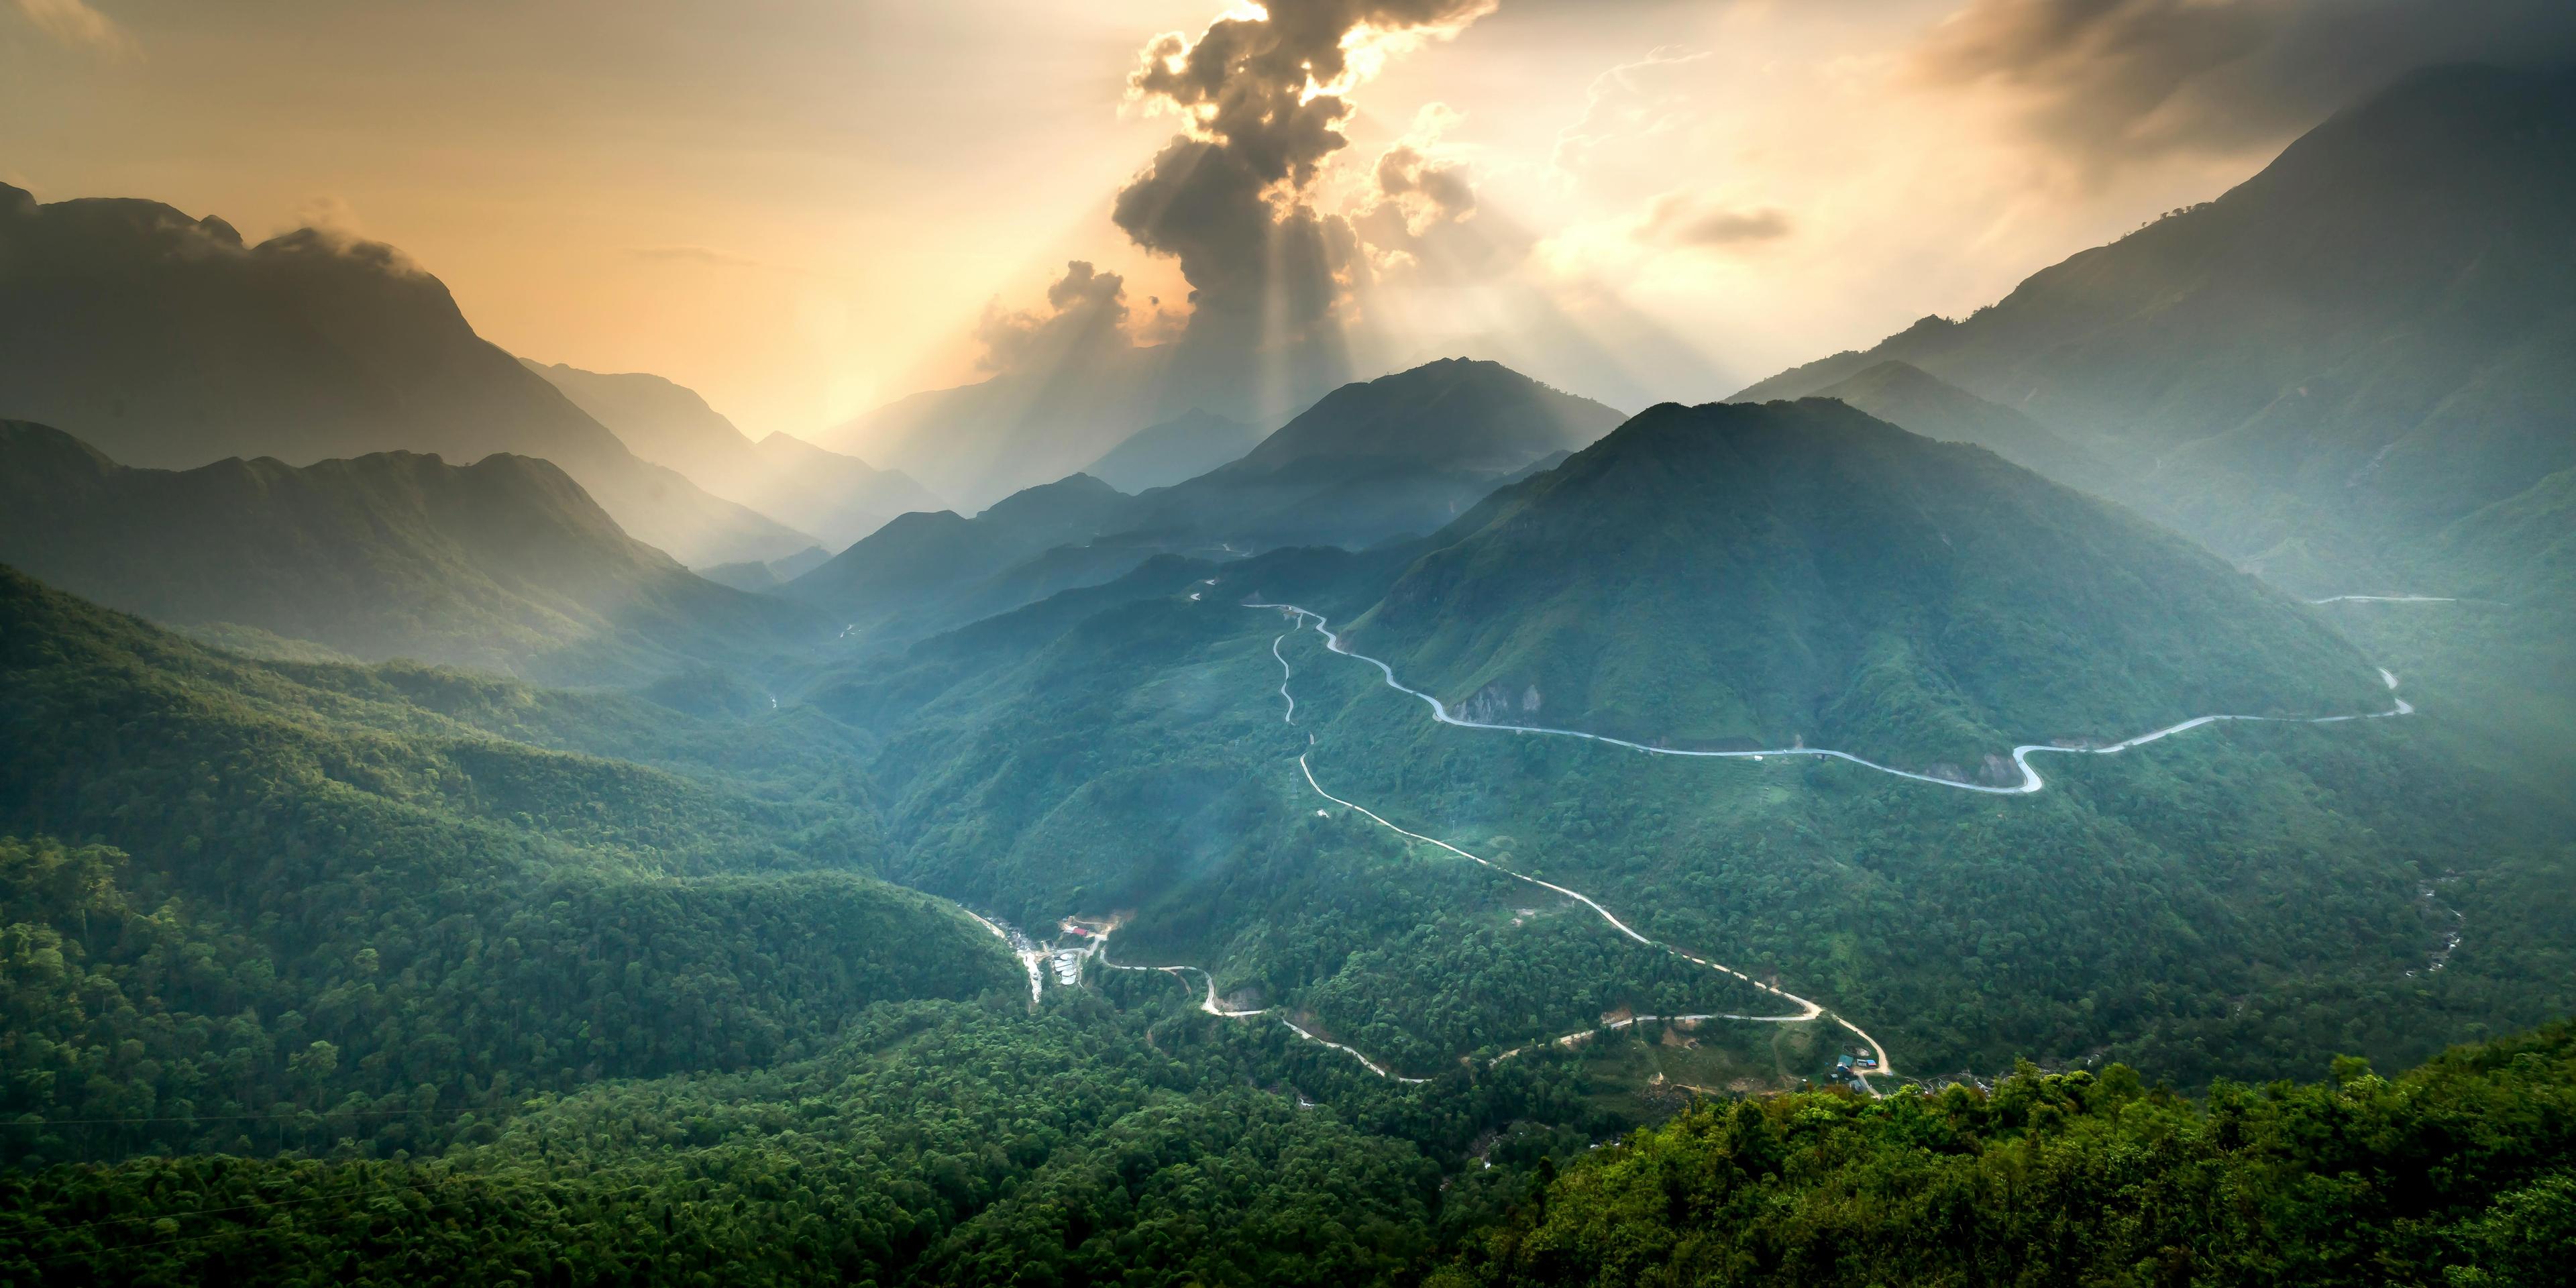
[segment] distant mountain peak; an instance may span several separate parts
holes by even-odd
[[[1496,362],[1459,357],[1443,359],[1335,389],[1263,441],[1232,468],[1248,472],[1277,470],[1308,458],[1398,458],[1445,468],[1507,473],[1551,451],[1577,449],[1600,437],[1623,418],[1617,410],[1552,388]]]
[[[2576,439],[2553,410],[2576,400],[2576,372],[2564,359],[2576,330],[2576,259],[2567,249],[2576,203],[2576,68],[2449,66],[2421,70],[2328,118],[2235,188],[2033,272],[1999,301],[1953,323],[1929,317],[1867,349],[1824,357],[1751,386],[1735,397],[1750,402],[1829,391],[1895,359],[2117,464],[2094,475],[2108,492],[2239,560],[2315,592],[2384,578],[2414,561],[2443,528],[2576,465]]]

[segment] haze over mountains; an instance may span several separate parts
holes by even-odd
[[[498,451],[538,457],[563,468],[635,537],[691,564],[780,557],[812,544],[813,539],[745,507],[710,496],[679,473],[644,462],[550,385],[474,333],[442,285],[388,246],[341,242],[308,228],[250,247],[220,218],[193,219],[159,202],[95,198],[38,205],[26,191],[0,186],[0,415],[55,426],[129,465],[184,469],[231,457],[271,456],[295,464],[396,449],[470,463]]]
[[[1359,548],[1430,533],[1470,507],[1514,472],[1536,468],[1600,436],[1620,419],[1614,410],[1546,387],[1495,363],[1450,359],[1338,389],[1267,437],[1242,458],[1173,485],[1130,497],[1096,478],[1080,474],[1016,493],[969,520],[949,512],[907,515],[788,586],[783,593],[870,630],[903,617],[916,634],[1014,608],[1058,591],[1110,581],[1161,552],[1213,557],[1302,544]]]
[[[1436,530],[1510,476],[1598,439],[1623,418],[1612,408],[1549,387],[1493,362],[1443,358],[1371,381],[1349,383],[1322,397],[1238,460],[1192,479],[1139,496],[1128,524],[1166,548],[1250,553],[1281,546],[1325,544],[1356,548]]]
[[[2404,577],[2424,537],[2576,463],[2562,408],[2576,398],[2576,266],[2565,231],[2576,204],[2576,71],[2459,67],[2422,72],[2322,124],[2236,190],[2031,276],[2003,300],[1957,323],[1932,317],[1866,351],[1838,354],[1775,376],[1736,395],[1743,402],[1813,394],[1887,360],[1901,360],[2121,462],[2121,495],[2235,558],[2264,564],[2313,594],[2349,592],[2356,578]]]
[[[1035,356],[1025,369],[998,374],[979,383],[910,395],[817,435],[822,446],[873,460],[915,478],[937,494],[977,508],[1015,492],[1081,471],[1140,429],[1170,420],[1190,408],[1164,406],[1163,377],[1171,355],[1166,347],[1130,347],[1114,332],[1069,336],[1069,349]]]
[[[878,470],[861,460],[831,452],[781,432],[752,442],[693,391],[652,374],[596,374],[561,364],[525,363],[646,460],[675,469],[719,496],[750,507],[818,538],[828,550],[837,551],[875,530],[897,514],[942,508],[935,497],[901,472]]]
[[[1813,396],[1836,399],[1873,416],[1935,440],[1975,444],[2043,476],[2081,490],[2109,496],[2121,486],[2108,461],[2091,451],[2077,446],[2018,411],[1974,396],[1909,364],[1889,359],[1815,392]]]
[[[0,200],[0,416],[0,465],[0,1128],[0,1281],[1422,1285],[1648,1282],[2557,1283],[2576,1240],[2576,434],[2576,74],[2462,68],[2421,74],[2328,122],[2235,192],[2036,274],[2000,304],[1781,374],[1733,402],[1621,412],[1491,362],[1451,357],[1332,389],[1283,419],[1176,394],[1219,379],[1116,332],[845,428],[887,467],[780,434],[757,442],[670,380],[522,363],[478,338],[439,284],[388,249],[301,232],[258,245],[154,202]],[[1288,3],[1237,11],[1138,74],[1223,81],[1205,103],[1329,132],[1342,29]],[[1147,173],[1225,183],[1270,235],[1278,190],[1201,125]],[[1831,748],[1857,757],[1682,758],[1657,751]],[[2057,748],[2023,793],[2016,745]],[[1476,4],[1383,11],[1465,22]]]
[[[0,561],[89,599],[166,623],[199,628],[248,627],[260,635],[311,642],[360,659],[409,658],[570,684],[644,683],[692,665],[744,665],[809,647],[822,633],[821,623],[789,605],[713,585],[626,534],[561,471],[547,461],[497,452],[467,467],[412,453],[379,453],[294,468],[272,458],[228,460],[182,472],[124,467],[60,431],[20,422],[0,422]]]
[[[1125,439],[1082,470],[1129,494],[1176,484],[1237,460],[1259,443],[1263,436],[1254,426],[1217,414],[1194,408],[1176,418],[1145,427]]]

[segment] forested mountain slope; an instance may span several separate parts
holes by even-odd
[[[2338,1061],[2331,1084],[2218,1087],[2203,1105],[2148,1087],[2127,1067],[2046,1077],[2028,1069],[1987,1096],[1961,1089],[1876,1103],[1824,1095],[1701,1107],[1572,1166],[1499,1229],[1472,1240],[1461,1263],[1430,1278],[1432,1285],[1844,1285],[1857,1283],[2251,1283],[2533,1286],[2563,1282],[2576,1228],[2576,1031],[2561,1023],[2530,1035],[2452,1051],[2391,1081],[2358,1060]]]
[[[0,185],[0,415],[54,425],[129,465],[184,469],[231,457],[274,457],[297,464],[399,449],[467,463],[500,451],[548,459],[580,483],[633,536],[691,565],[785,556],[812,539],[699,488],[674,471],[647,464],[536,374],[475,334],[442,283],[388,245],[344,242],[308,228],[250,246],[221,218],[193,219],[166,205],[144,200],[90,199],[38,204],[25,191]]]
[[[986,932],[939,904],[857,874],[881,852],[865,818],[841,806],[755,790],[721,771],[689,776],[508,739],[410,701],[418,674],[257,664],[210,651],[0,569],[0,877],[11,919],[0,1101],[11,1118],[124,1121],[56,1134],[22,1126],[10,1144],[22,1161],[157,1149],[324,1147],[344,1135],[417,1151],[453,1138],[461,1112],[505,1109],[529,1092],[619,1077],[762,1065],[814,1049],[871,1001],[1011,989],[1018,973]],[[462,709],[551,724],[554,741],[640,741],[632,726],[575,733],[586,709],[520,694]],[[308,1111],[352,1115],[284,1130],[259,1125]],[[650,736],[675,741],[692,722],[664,711]]]
[[[713,585],[627,535],[552,463],[502,453],[465,467],[410,453],[381,453],[293,468],[274,459],[228,460],[186,471],[127,468],[50,427],[0,421],[0,560],[109,606],[180,626],[242,625],[364,659],[406,657],[571,683],[636,683],[714,660],[745,666],[809,647],[827,634],[819,619],[791,605]]]
[[[1577,729],[1654,743],[1715,748],[1825,746],[1911,767],[2018,782],[2002,754],[2016,744],[2064,739],[2114,741],[2203,713],[2330,715],[2382,711],[2390,701],[2372,667],[2315,614],[2124,510],[2047,482],[1980,449],[1930,441],[1830,401],[1656,407],[1559,467],[1499,494],[1444,532],[1351,629],[1357,645],[1475,719]]]

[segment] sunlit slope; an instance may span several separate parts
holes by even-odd
[[[2563,409],[2576,394],[2576,263],[2566,235],[2576,212],[2576,71],[2456,67],[2420,72],[2317,126],[2256,176],[2221,196],[2031,275],[2002,300],[1959,321],[1931,317],[1865,351],[1832,355],[1751,386],[1740,400],[1809,395],[1894,359],[2124,456],[2124,496],[2235,558],[2273,557],[2284,580],[2320,595],[2366,589],[2350,579],[2394,575],[2435,529],[2576,463]]]
[[[1357,644],[1474,719],[1579,729],[1683,747],[1830,746],[1915,767],[1999,779],[2013,744],[2061,739],[2115,740],[2201,713],[2334,714],[2384,710],[2388,696],[2371,666],[2308,610],[2132,514],[2041,479],[1980,449],[1924,440],[1832,401],[1653,408],[1559,468],[1496,496],[1446,532],[1354,627]]]

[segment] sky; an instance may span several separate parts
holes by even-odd
[[[1044,344],[1049,325],[1091,327],[1117,346],[1168,344],[1217,382],[1360,377],[1450,353],[1493,358],[1620,406],[1715,399],[1778,369],[1995,300],[2027,273],[2241,181],[2331,111],[2425,61],[2564,58],[2576,49],[2576,4],[2528,0],[1276,0],[1272,10],[1185,0],[678,3],[674,0],[0,0],[0,178],[45,199],[148,196],[263,236],[311,223],[394,244],[447,284],[482,335],[522,356],[605,371],[652,371],[697,389],[748,432],[812,434],[898,396],[1099,349]]]

